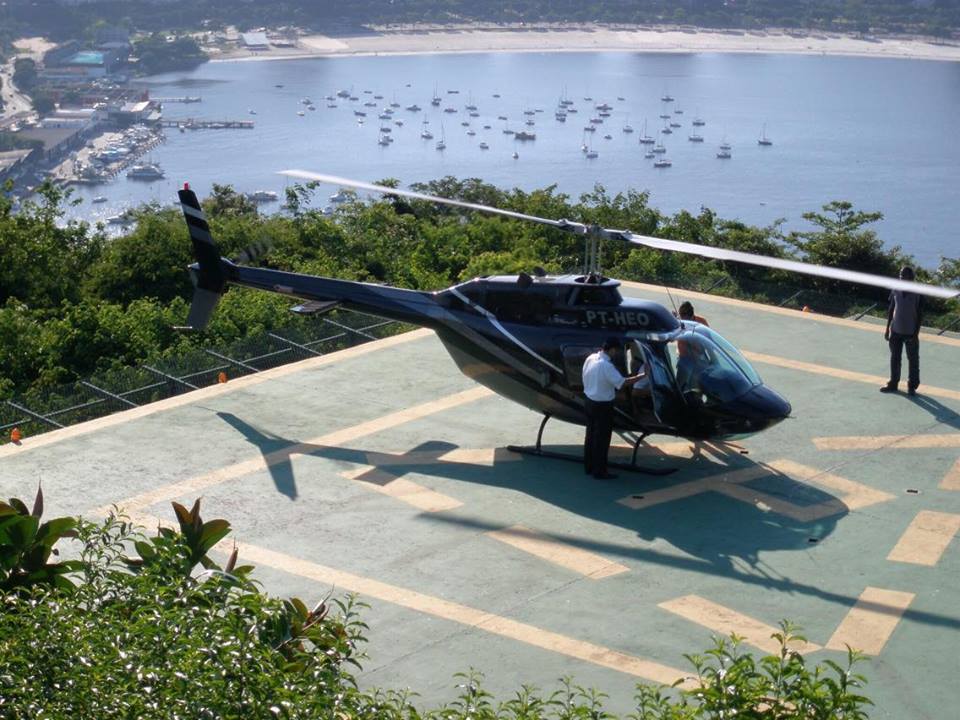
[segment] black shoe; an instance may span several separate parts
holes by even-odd
[[[889,383],[880,388],[879,391],[882,393],[894,393],[898,392],[898,385]]]
[[[907,394],[910,396],[916,396],[917,394],[917,388],[915,387],[908,387]]]
[[[610,480],[617,479],[618,475],[607,472],[608,473],[596,474],[595,473],[594,478],[600,480]]]

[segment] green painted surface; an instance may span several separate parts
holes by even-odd
[[[955,682],[960,634],[960,540],[954,539],[934,568],[886,561],[886,556],[919,510],[960,513],[960,494],[936,486],[960,456],[960,448],[817,451],[812,437],[960,432],[959,401],[881,396],[873,385],[758,364],[766,382],[792,400],[795,418],[743,443],[750,453],[685,458],[644,457],[644,462],[679,467],[669,478],[632,476],[601,483],[585,477],[575,464],[529,458],[482,466],[437,461],[394,468],[395,474],[464,503],[450,512],[426,513],[340,476],[365,461],[365,451],[403,454],[415,449],[491,448],[534,440],[538,417],[497,397],[490,397],[382,431],[202,490],[206,516],[230,519],[238,540],[496,614],[581,640],[687,670],[682,654],[706,647],[710,631],[658,608],[658,603],[693,593],[774,626],[784,616],[802,624],[810,640],[824,645],[866,586],[916,593],[916,597],[881,654],[864,665],[877,718],[941,718],[960,698]],[[337,430],[473,387],[432,336],[236,390],[33,450],[0,458],[0,496],[30,496],[42,478],[49,514],[80,513]],[[629,710],[634,679],[622,673],[375,599],[365,617],[372,627],[364,684],[416,688],[431,705],[452,697],[452,673],[472,667],[485,671],[491,688],[504,696],[524,682],[551,688],[562,674],[610,692],[614,709]],[[707,493],[635,511],[615,501],[778,458],[792,460],[892,494],[892,500],[813,522],[801,522],[722,495]],[[696,302],[713,327],[744,349],[862,373],[886,374],[887,350],[877,333],[710,302]],[[629,572],[595,582],[493,540],[484,533],[519,523],[629,567]],[[931,385],[960,391],[960,348],[921,342],[922,381]],[[768,476],[747,486],[802,507],[828,500],[831,494],[794,478]],[[257,574],[271,592],[318,600],[330,587],[279,570],[261,567]],[[581,429],[551,422],[544,442],[577,451]],[[145,510],[169,518],[167,501]],[[812,660],[841,655],[822,650]]]

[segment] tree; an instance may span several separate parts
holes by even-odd
[[[790,233],[785,240],[799,251],[806,261],[827,266],[854,270],[881,275],[896,276],[901,266],[912,263],[911,257],[904,255],[898,245],[888,250],[872,230],[865,229],[866,225],[882,219],[882,213],[854,210],[852,203],[845,201],[834,201],[822,206],[823,213],[809,212],[803,214],[803,218],[819,229],[812,231]]]

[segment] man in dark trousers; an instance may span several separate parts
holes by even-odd
[[[914,396],[920,383],[919,374],[919,342],[918,337],[921,324],[921,295],[907,291],[893,290],[890,295],[887,326],[884,337],[889,343],[891,355],[890,362],[890,378],[888,383],[879,389],[881,393],[897,393],[901,374],[902,352],[905,345],[908,363],[908,378],[907,391],[909,395]],[[900,270],[900,279],[910,281],[914,280],[915,275],[912,267],[906,266]]]
[[[621,350],[619,341],[615,338],[608,338],[600,350],[589,356],[584,363],[582,373],[587,421],[584,445],[584,464],[586,473],[591,474],[598,479],[612,479],[616,477],[607,471],[607,458],[612,434],[614,403],[617,391],[624,386],[630,387],[643,376],[639,374],[628,377],[623,376],[612,361]]]

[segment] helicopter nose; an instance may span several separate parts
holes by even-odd
[[[740,433],[752,434],[767,429],[787,418],[792,413],[792,408],[789,402],[775,391],[763,385],[758,385],[726,406],[725,410],[732,415],[737,417]]]

